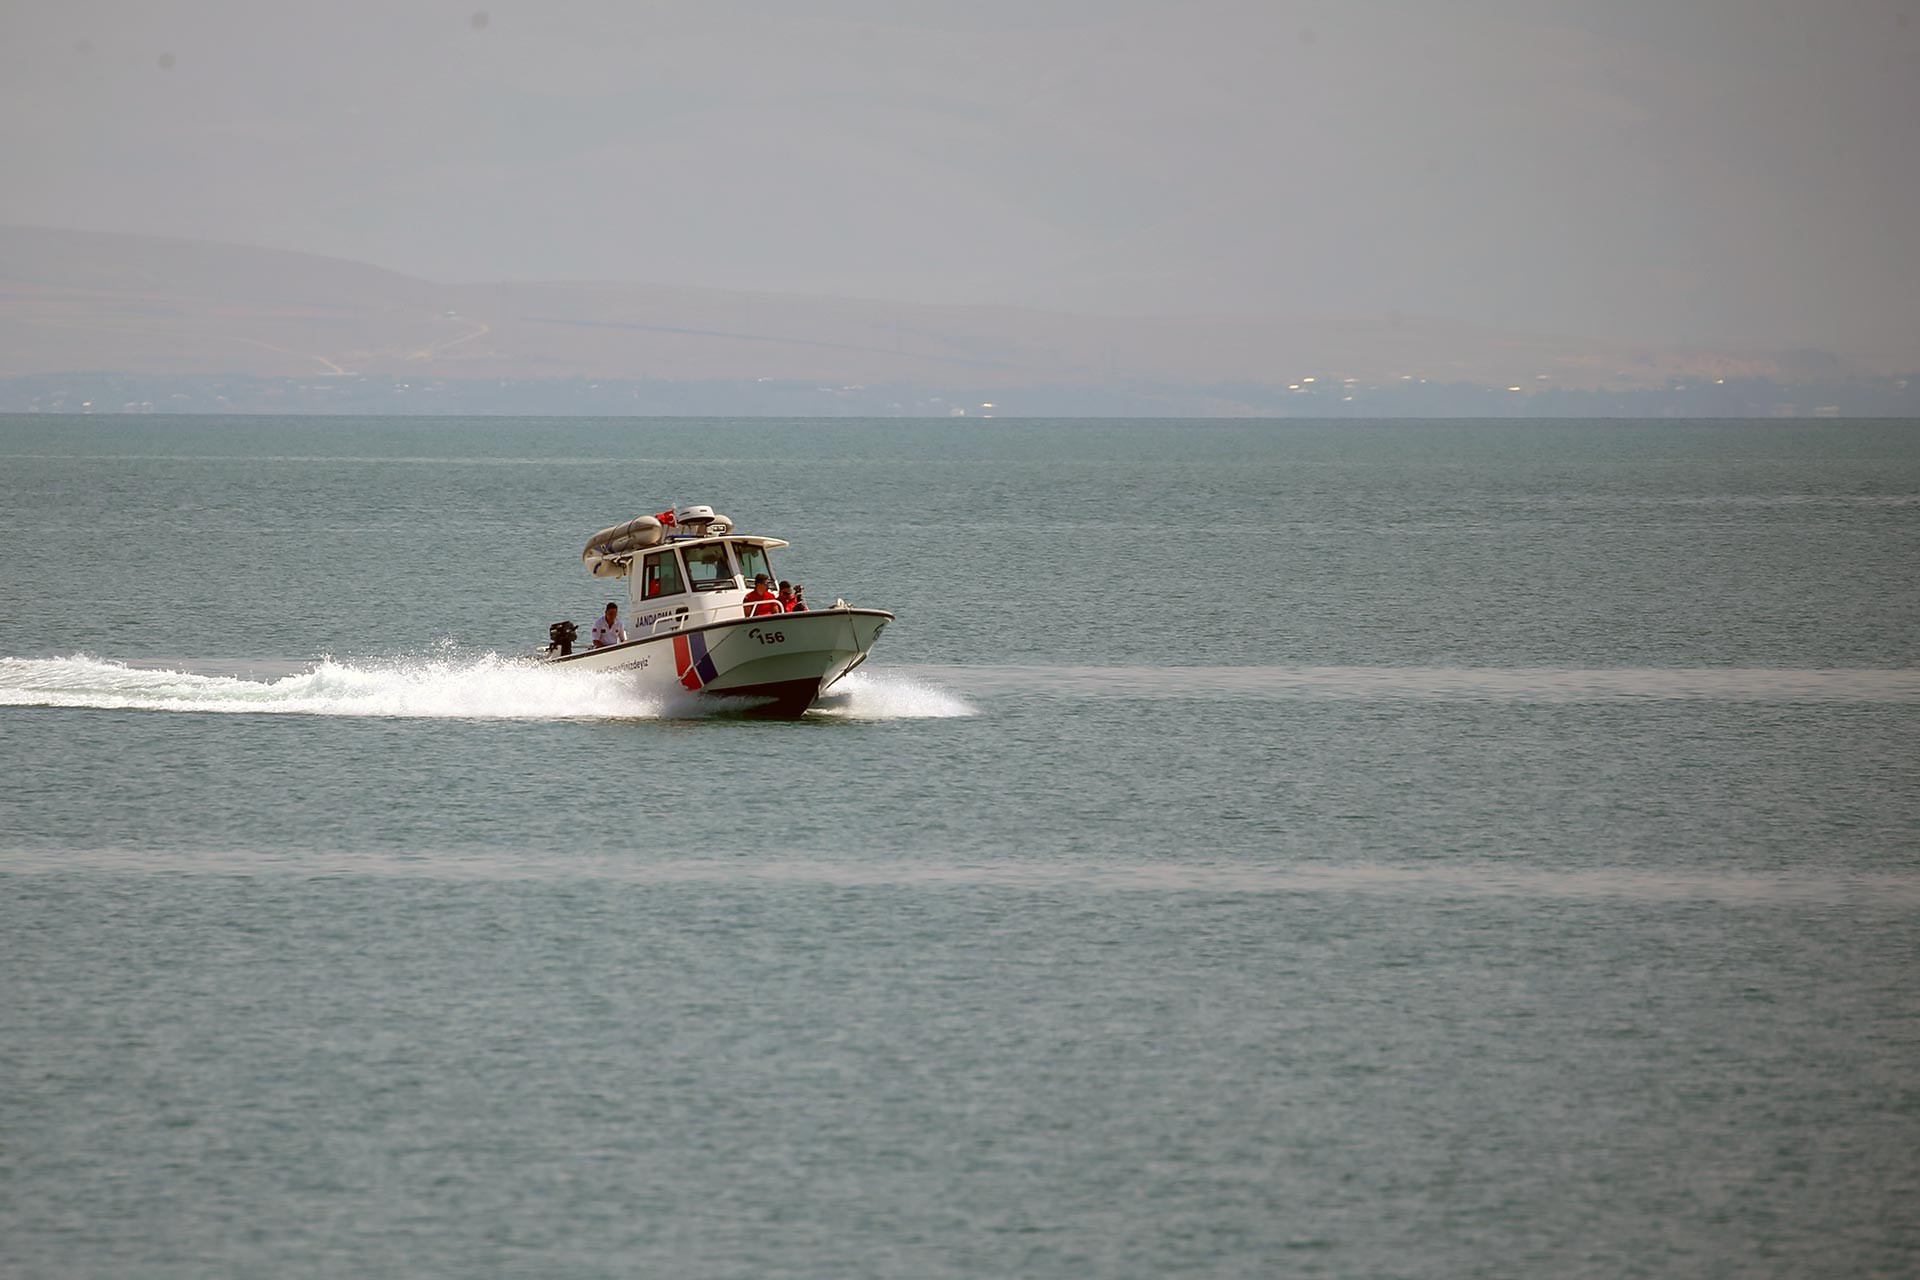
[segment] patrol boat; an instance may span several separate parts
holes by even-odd
[[[757,573],[776,581],[768,553],[790,545],[781,539],[735,534],[732,522],[706,505],[686,505],[597,531],[581,553],[584,567],[596,577],[627,579],[626,642],[568,652],[559,641],[560,623],[549,632],[557,640],[545,662],[588,670],[630,672],[642,687],[663,693],[738,700],[744,713],[783,718],[799,718],[827,688],[865,661],[876,639],[895,615],[881,610],[854,608],[842,600],[803,612],[758,614],[746,597]]]

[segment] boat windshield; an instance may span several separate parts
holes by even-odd
[[[768,558],[763,548],[755,544],[737,541],[733,545],[743,578],[746,582],[751,583],[756,574],[766,573],[771,581],[773,576]]]
[[[725,544],[713,543],[687,548],[684,553],[690,588],[695,591],[732,590],[737,584],[726,553]]]

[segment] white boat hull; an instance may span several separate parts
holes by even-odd
[[[662,694],[738,700],[746,713],[790,718],[802,715],[822,691],[864,661],[873,644],[893,615],[880,610],[837,608],[798,613],[708,622],[597,649],[588,649],[542,661],[586,670],[630,672],[639,686]]]

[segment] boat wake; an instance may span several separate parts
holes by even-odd
[[[1920,703],[1920,668],[1624,667],[1620,668],[1320,666],[974,666],[913,667],[914,674],[973,694],[1003,698],[1059,697],[1080,700],[1097,698],[1259,701],[1307,700],[1556,703],[1708,701],[1786,703]]]
[[[184,663],[173,669],[130,665],[83,655],[42,659],[0,658],[0,705],[214,713],[473,719],[673,719],[725,713],[728,708],[641,692],[621,672],[594,672],[536,666],[493,654],[346,662],[327,658],[278,673],[231,674],[190,668],[212,664]],[[922,718],[973,714],[968,704],[919,680],[863,672],[844,681],[820,706],[831,715],[857,719]]]

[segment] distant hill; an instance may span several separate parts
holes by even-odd
[[[1436,321],[1394,317],[1125,319],[970,306],[920,306],[869,300],[685,289],[622,283],[440,284],[361,264],[290,252],[170,239],[34,228],[0,228],[0,377],[76,372],[290,378],[364,376],[450,380],[533,379],[713,380],[912,385],[965,391],[1003,386],[1120,387],[1144,383],[1279,388],[1306,376],[1580,389],[1658,387],[1676,378],[1831,378],[1846,371],[1824,353],[1748,353],[1661,349],[1620,343],[1495,333]]]

